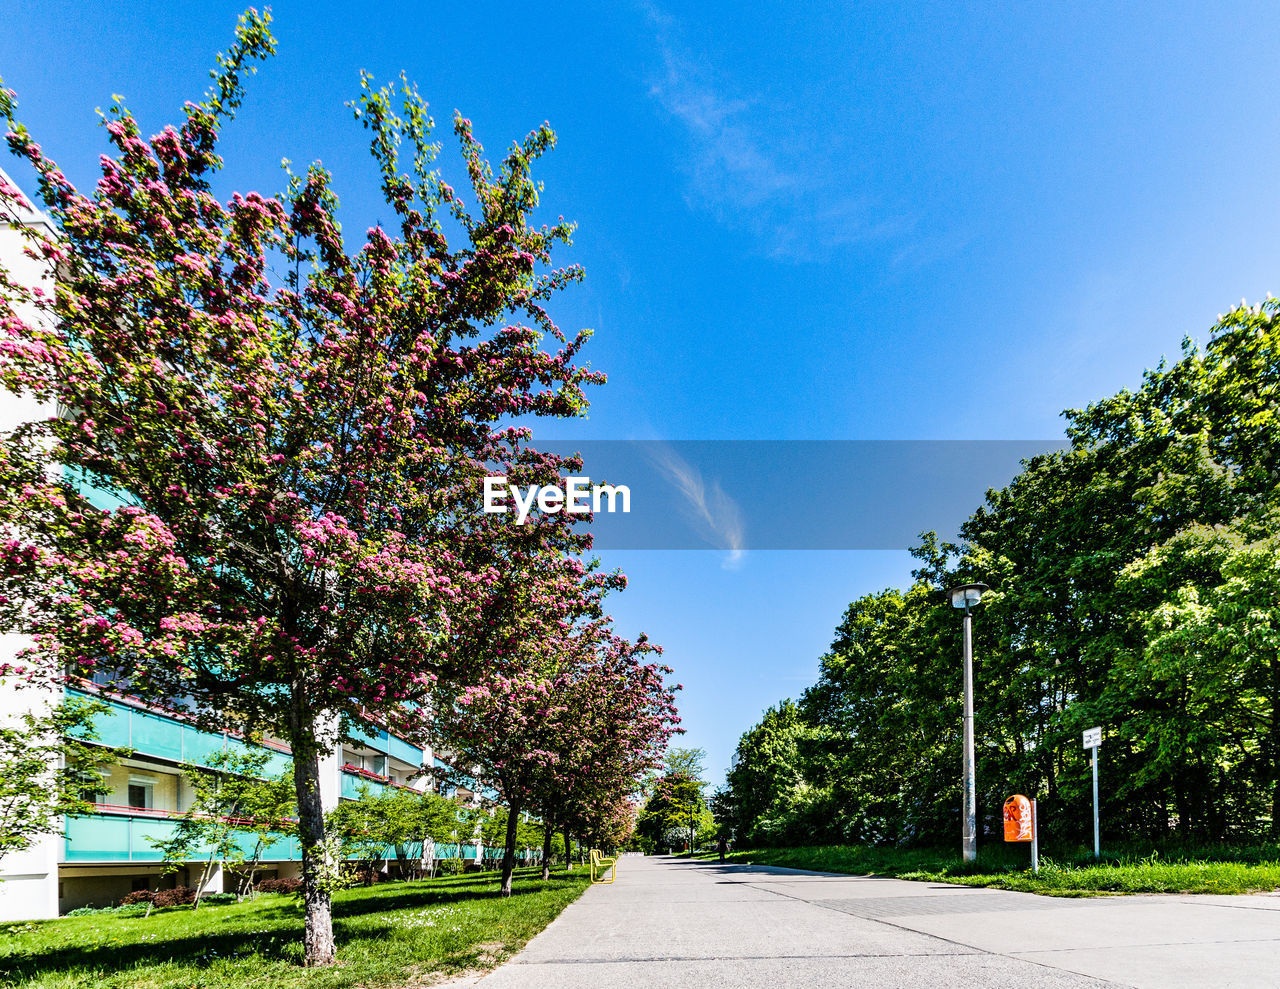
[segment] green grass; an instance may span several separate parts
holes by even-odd
[[[497,873],[476,873],[430,880],[391,883],[342,891],[335,896],[334,922],[339,962],[331,968],[308,970],[301,967],[302,910],[295,897],[267,893],[247,903],[158,911],[149,918],[100,914],[0,926],[0,986],[156,989],[174,987],[323,987],[327,989],[430,983],[436,978],[470,969],[486,969],[504,961],[552,920],[590,884],[585,868],[540,880],[538,870],[519,871],[511,898],[499,898]]]
[[[1106,855],[1096,863],[1090,853],[1078,850],[1060,852],[1055,859],[1042,855],[1039,874],[1030,872],[1028,848],[1000,846],[981,851],[976,863],[966,863],[951,850],[925,849],[908,850],[854,846],[819,846],[738,851],[728,855],[729,861],[859,875],[874,874],[913,880],[991,887],[1061,896],[1079,896],[1128,893],[1250,893],[1280,889],[1280,847],[1269,845],[1249,847],[1177,847],[1145,855],[1132,851]]]

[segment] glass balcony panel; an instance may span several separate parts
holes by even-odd
[[[105,815],[91,815],[76,817],[67,817],[63,861],[68,862],[93,861],[130,861],[130,818]]]
[[[137,752],[178,761],[183,761],[182,725],[170,719],[140,711],[132,711],[132,746]]]
[[[342,797],[349,799],[360,799],[362,787],[366,788],[370,796],[379,796],[385,791],[386,787],[383,783],[368,779],[360,775],[344,771],[342,775],[340,793]]]
[[[351,735],[353,739],[369,747],[382,752],[387,752],[388,733],[384,730],[372,732],[357,728],[352,730]]]
[[[111,703],[109,710],[97,716],[94,720],[94,726],[97,732],[97,741],[104,745],[114,747],[131,747],[131,723],[128,709]],[[92,700],[92,696],[69,690],[67,695],[81,699]]]
[[[162,857],[154,842],[170,839],[177,825],[176,819],[162,817],[97,814],[67,818],[63,862],[160,862]],[[297,839],[291,835],[279,839],[266,850],[263,857],[264,861],[300,860],[301,856]],[[252,856],[257,840],[256,834],[244,830],[235,834],[236,848],[246,858]],[[207,856],[210,851],[208,845],[193,851],[193,861]]]
[[[394,736],[388,736],[387,743],[388,755],[406,762],[416,767],[422,765],[424,754],[422,750]]]
[[[211,757],[227,748],[237,750],[242,747],[238,740],[227,738],[222,735],[196,731],[186,726],[180,726],[183,761],[200,765],[207,765]]]
[[[101,744],[132,748],[137,755],[150,755],[182,762],[206,764],[212,755],[226,748],[242,751],[250,746],[239,739],[217,733],[201,731],[180,721],[107,700],[109,710],[95,719]],[[292,770],[290,754],[270,748],[271,756],[264,769],[266,776],[279,776]],[[92,696],[78,691],[68,691],[69,695],[88,698]]]

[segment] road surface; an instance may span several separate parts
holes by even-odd
[[[872,986],[931,987],[1174,987],[1280,987],[1280,896],[1139,896],[1072,899],[870,877],[837,876],[767,867],[727,866],[668,857],[623,857],[616,884],[592,887],[516,957],[475,984],[482,989],[602,989]]]

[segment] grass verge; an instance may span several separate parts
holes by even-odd
[[[1068,852],[1053,859],[1042,855],[1040,873],[1032,873],[1028,866],[1029,853],[1025,847],[1011,848],[1000,846],[981,852],[976,863],[967,863],[953,853],[936,849],[899,850],[856,846],[817,846],[740,851],[729,854],[730,861],[841,873],[886,875],[905,879],[988,887],[1063,896],[1135,893],[1212,893],[1237,894],[1280,890],[1280,847],[1270,845],[1245,848],[1182,848],[1144,855],[1133,852],[1110,854],[1095,862],[1090,853]]]
[[[301,968],[302,913],[294,897],[268,893],[246,903],[159,911],[148,917],[99,914],[0,926],[0,986],[48,989],[124,987],[143,989],[274,987],[366,987],[413,984],[422,985],[461,971],[492,968],[512,955],[582,893],[589,882],[585,868],[540,880],[538,870],[520,871],[511,898],[499,898],[497,873],[480,873],[343,890],[334,897],[334,924],[340,962],[329,969],[308,970]]]

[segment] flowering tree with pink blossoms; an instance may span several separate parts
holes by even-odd
[[[532,555],[580,552],[588,543],[563,516],[521,527],[481,513],[483,475],[503,472],[515,483],[555,483],[565,464],[529,449],[527,430],[503,426],[510,416],[576,416],[585,406],[584,387],[604,377],[577,364],[586,333],[565,336],[544,307],[579,271],[551,268],[551,250],[570,236],[569,224],[532,225],[540,190],[529,168],[555,141],[545,124],[513,146],[495,170],[463,117],[453,121],[470,187],[464,196],[433,171],[432,120],[412,87],[377,88],[365,77],[353,111],[367,131],[394,228],[371,228],[354,250],[343,240],[329,174],[318,165],[290,178],[283,194],[214,196],[219,133],[241,104],[246,77],[275,50],[266,16],[247,12],[203,102],[185,104],[182,123],[145,140],[131,112],[117,103],[103,118],[110,143],[95,190],[78,190],[17,120],[15,94],[0,88],[9,146],[35,170],[41,199],[61,233],[54,239],[29,230],[29,251],[57,270],[56,292],[23,289],[0,271],[0,381],[57,408],[59,414],[8,435],[0,446],[0,527],[12,536],[0,549],[0,624],[32,634],[36,645],[6,676],[97,676],[154,702],[181,707],[197,724],[276,734],[292,745],[303,854],[306,961],[314,966],[334,959],[318,761],[346,732],[372,718],[411,733],[438,682],[479,683],[478,658],[494,654],[503,577]],[[0,209],[14,215],[17,190],[3,188]]]
[[[552,822],[563,831],[566,861],[569,857],[569,833],[576,833],[581,840],[603,842],[618,832],[618,819],[649,775],[660,766],[670,737],[683,732],[673,699],[683,685],[667,686],[665,677],[673,671],[666,665],[640,663],[639,656],[662,650],[642,637],[633,643],[609,633],[599,642],[596,661],[587,663],[562,694],[563,702],[556,765],[538,794],[537,808],[551,830]]]
[[[527,809],[542,815],[544,827],[543,863],[546,874],[553,825],[574,826],[579,834],[606,833],[603,820],[616,816],[616,805],[636,790],[643,775],[659,765],[669,737],[679,729],[673,690],[666,682],[669,666],[642,662],[644,656],[662,651],[642,637],[634,643],[612,634],[608,617],[600,615],[600,597],[618,578],[585,572],[575,561],[562,561],[577,584],[577,595],[543,574],[544,589],[523,613],[527,623],[514,651],[494,661],[478,682],[458,691],[441,681],[432,720],[437,739],[453,753],[456,769],[495,789],[508,808],[501,890],[504,896],[511,892],[519,817]]]

